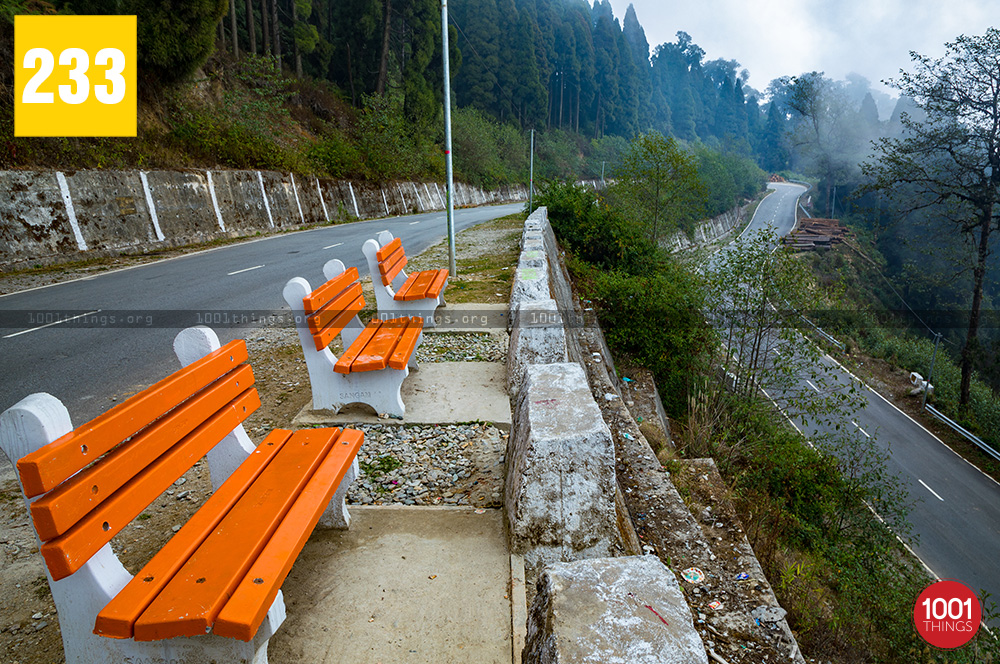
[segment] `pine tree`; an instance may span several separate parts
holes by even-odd
[[[877,106],[872,95],[868,91],[862,102],[859,112],[861,121],[870,129],[874,132],[878,130],[880,126],[879,116]]]
[[[633,62],[639,79],[638,96],[638,121],[640,130],[647,129],[653,124],[656,110],[653,104],[652,78],[650,62],[650,48],[644,30],[639,22],[633,5],[629,3],[623,23],[623,34],[630,47]]]
[[[466,55],[462,67],[455,76],[455,98],[458,106],[472,106],[499,115],[497,105],[497,73],[500,63],[500,19],[495,0],[466,0],[454,8],[452,15],[460,33],[460,46]]]

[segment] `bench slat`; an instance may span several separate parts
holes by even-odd
[[[132,397],[81,427],[19,460],[17,466],[25,493],[30,498],[50,490],[98,458],[126,438],[134,434],[190,396],[246,360],[248,356],[244,340],[235,340]]]
[[[331,447],[337,433],[328,429],[307,429],[296,433],[219,523],[208,537],[167,584],[134,624],[135,641],[157,640],[179,636],[194,636],[206,633],[227,600],[277,528]]]
[[[354,282],[348,288],[332,299],[318,311],[307,318],[310,331],[314,337],[327,328],[334,326],[341,313],[348,308],[353,308],[359,311],[364,308],[364,300],[362,296],[362,288],[359,282]]]
[[[213,494],[208,498],[183,527],[98,614],[93,633],[114,638],[132,638],[135,622],[156,596],[218,524],[261,473],[291,436],[293,432],[285,430],[274,430]]]
[[[250,364],[243,364],[190,399],[100,459],[84,473],[79,473],[38,499],[31,506],[31,514],[40,540],[45,542],[67,532],[75,523],[121,487],[138,472],[202,423],[209,416],[217,412],[255,383]]]
[[[355,341],[349,348],[345,349],[335,365],[335,373],[348,374],[353,371],[353,364],[355,360],[365,349],[368,344],[377,333],[383,322],[376,318],[371,320]]]
[[[436,271],[431,270],[418,273],[416,280],[403,298],[403,300],[407,301],[423,299],[427,299],[427,291],[436,276]]]
[[[261,404],[255,388],[250,388],[199,426],[127,483],[63,535],[40,546],[42,555],[54,580],[59,580],[75,572],[105,544],[161,494],[181,475]]]
[[[382,276],[382,280],[384,285],[388,286],[401,270],[408,264],[408,260],[401,246],[398,251],[389,256],[385,261],[379,263],[380,272]]]
[[[393,299],[402,301],[406,300],[406,295],[413,286],[418,278],[420,273],[411,273],[407,278],[405,282],[395,294]]]
[[[332,321],[330,325],[322,330],[316,335],[313,338],[316,350],[320,351],[331,343],[353,318],[359,314],[364,307],[365,303],[363,298],[354,302],[350,308],[342,312]]]
[[[407,365],[411,356],[415,349],[423,327],[423,319],[420,317],[412,317],[389,359],[388,364],[391,368],[400,370],[404,369]]]
[[[308,316],[320,310],[333,298],[344,290],[354,281],[359,280],[359,273],[356,267],[351,267],[316,289],[303,299],[304,310]]]
[[[213,634],[249,641],[261,625],[271,604],[295,561],[353,461],[363,441],[363,432],[346,428],[340,436],[321,465],[219,614],[213,627]]]
[[[401,247],[401,239],[397,237],[393,239],[390,243],[378,249],[376,253],[376,257],[379,262],[383,261],[388,256]]]
[[[384,321],[378,331],[364,349],[351,364],[352,372],[374,371],[385,369],[388,365],[389,358],[399,341],[409,321],[406,317]]]
[[[449,274],[448,269],[439,269],[427,292],[427,297],[436,298],[439,296],[447,281]]]

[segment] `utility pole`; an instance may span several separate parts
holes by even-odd
[[[531,129],[530,153],[529,166],[529,215],[534,211],[533,200],[533,167],[534,145],[534,136],[535,130]]]
[[[455,239],[453,201],[453,173],[452,150],[451,113],[451,100],[449,50],[448,19],[447,0],[442,0],[442,27],[444,95],[445,142],[447,187],[446,192],[447,227],[449,247],[449,272],[452,277],[456,276]]]
[[[926,406],[927,394],[931,387],[931,383],[938,345],[942,335],[939,333],[935,333],[936,336],[935,341],[935,345],[928,375],[923,393],[921,410],[924,410]]]

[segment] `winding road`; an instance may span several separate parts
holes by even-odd
[[[909,545],[933,576],[961,581],[977,593],[984,590],[995,599],[1000,597],[1000,563],[996,560],[1000,547],[1000,484],[961,457],[939,439],[872,389],[865,386],[861,391],[866,403],[855,421],[841,425],[858,429],[859,434],[874,438],[878,446],[889,453],[888,470],[899,477],[915,504],[908,514],[915,538]],[[806,187],[792,184],[771,184],[772,193],[763,200],[744,233],[752,233],[771,225],[782,236],[794,227],[796,202]],[[771,396],[794,400],[796,389],[803,392],[847,386],[858,379],[828,355],[820,358],[831,385],[818,386],[803,375],[797,387]],[[809,438],[824,432],[823,428],[812,423],[808,426],[792,415],[792,422]],[[772,361],[781,361],[779,349]]]

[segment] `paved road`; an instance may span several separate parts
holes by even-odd
[[[806,186],[788,183],[769,183],[768,189],[773,191],[760,202],[750,223],[741,235],[745,235],[771,227],[777,235],[783,236],[791,232],[795,223],[795,211],[800,195],[806,191]]]
[[[861,390],[867,404],[854,422],[846,425],[857,429],[862,436],[874,436],[877,444],[889,453],[889,471],[898,475],[911,498],[917,501],[908,516],[917,539],[911,547],[928,568],[939,577],[960,580],[975,591],[986,590],[995,598],[1000,597],[1000,566],[996,558],[1000,548],[1000,485],[967,462],[934,436],[871,389]],[[782,236],[793,227],[795,200],[806,188],[797,185],[771,184],[775,191],[762,201],[746,233],[772,224]],[[831,372],[826,375],[844,387],[856,379],[830,357],[825,355],[821,360]],[[807,383],[803,375],[800,384],[789,393],[772,395],[782,402],[794,398],[794,390],[805,392],[824,387]],[[820,426],[806,426],[793,416],[797,426],[809,437],[824,432]],[[783,361],[776,353],[773,361]]]
[[[272,236],[32,290],[0,296],[0,412],[28,394],[43,391],[62,399],[76,424],[87,422],[114,404],[109,399],[131,393],[162,378],[179,367],[172,351],[172,340],[181,327],[202,322],[215,328],[222,342],[244,337],[253,323],[242,324],[244,315],[288,308],[280,293],[289,278],[302,275],[315,287],[323,282],[322,266],[335,257],[367,274],[368,268],[360,246],[383,228],[402,238],[410,255],[419,253],[446,235],[445,213],[434,213],[367,221]],[[455,222],[457,231],[523,209],[520,204],[455,210]],[[72,312],[78,314],[102,310],[84,319],[33,330],[51,320],[32,312]],[[101,320],[112,315],[117,317],[116,325],[76,327],[82,320]],[[224,326],[227,313],[234,322],[233,311],[239,314],[238,326]],[[136,327],[121,327],[122,319],[133,315]]]

